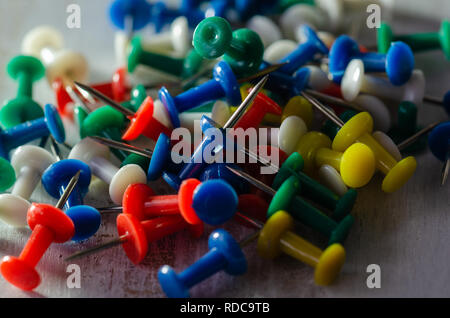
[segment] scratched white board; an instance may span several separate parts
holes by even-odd
[[[195,297],[382,297],[405,296],[450,296],[450,271],[448,267],[450,256],[448,249],[450,222],[449,185],[443,188],[439,187],[441,164],[427,151],[418,156],[418,168],[416,174],[403,189],[389,196],[380,191],[380,177],[376,177],[368,186],[360,191],[354,211],[356,222],[346,242],[347,260],[342,274],[332,287],[314,286],[312,269],[284,255],[275,261],[265,261],[258,257],[252,244],[244,249],[249,265],[248,273],[238,278],[219,273],[191,290]],[[104,217],[100,231],[92,238],[82,244],[52,245],[37,267],[42,279],[41,285],[33,292],[29,293],[18,290],[0,278],[0,297],[163,297],[157,278],[157,271],[160,266],[169,264],[179,271],[190,265],[207,251],[207,235],[213,228],[208,228],[204,238],[194,241],[185,233],[180,233],[150,246],[149,255],[141,265],[133,266],[119,246],[72,262],[81,266],[81,289],[69,289],[66,283],[67,275],[64,257],[74,252],[117,237],[114,215]],[[53,25],[63,31],[68,48],[74,48],[86,55],[90,64],[92,82],[108,80],[115,67],[113,48],[113,31],[105,14],[110,0],[76,0],[81,7],[82,21],[81,29],[69,29],[65,26],[67,5],[76,1],[58,0],[0,0],[0,99],[5,100],[16,95],[16,83],[9,79],[4,71],[9,59],[19,53],[22,36],[31,28],[43,24]],[[441,96],[450,86],[450,64],[440,52],[416,55],[416,66],[424,70],[427,80],[427,93]],[[0,257],[19,254],[30,234],[29,230],[15,230],[0,223]],[[397,32],[431,31],[439,29],[439,22],[400,18],[393,23]],[[366,285],[366,266],[377,263],[381,268],[381,289],[368,289]],[[420,123],[427,124],[446,117],[445,112],[435,107],[425,105],[419,109]],[[89,194],[85,201],[94,206],[108,205],[106,185],[96,184],[96,192]],[[53,102],[55,98],[44,80],[34,86],[35,99],[40,103]],[[230,221],[225,227],[239,240],[252,231]],[[40,186],[33,195],[32,200],[55,203]],[[297,232],[323,246],[325,240],[300,227]],[[151,183],[157,193],[162,193],[167,189],[162,183]]]

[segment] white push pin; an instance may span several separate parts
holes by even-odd
[[[274,42],[267,47],[264,52],[263,56],[263,60],[269,63],[276,63],[284,57],[291,53],[293,51],[298,47],[298,45],[295,41],[286,39],[282,39]]]
[[[281,40],[282,38],[281,32],[278,26],[269,18],[265,16],[259,15],[255,15],[247,22],[246,27],[256,32],[260,37],[263,43],[264,47],[267,47],[276,41]]]
[[[324,30],[328,21],[327,16],[323,10],[317,7],[309,5],[303,4],[296,4],[287,9],[281,16],[279,21],[280,21],[281,28],[286,38],[297,41],[297,42],[301,42],[302,37],[300,28],[302,24],[307,24],[314,29],[319,30]]]
[[[396,86],[390,83],[387,78],[379,77],[372,75],[365,74],[363,62],[361,60],[355,59],[350,62],[345,71],[341,84],[341,89],[344,99],[353,102],[360,92],[376,96],[380,98],[398,102],[409,101],[417,105],[421,105],[425,92],[425,81],[423,73],[421,70],[415,69],[411,77],[408,82],[401,86]]]
[[[46,67],[46,73],[48,81],[51,85],[58,78],[70,83],[73,81],[86,81],[88,74],[88,64],[84,56],[79,53],[70,50],[64,49],[64,42],[62,34],[54,28],[49,26],[40,26],[29,31],[25,36],[22,42],[22,53],[34,56],[40,59]]]
[[[4,222],[15,227],[27,227],[27,211],[30,206],[29,199],[38,184],[45,169],[56,161],[54,157],[46,150],[37,146],[31,145],[26,145],[20,147],[15,150],[11,158],[11,163],[16,173],[17,178],[13,188],[11,194],[0,194],[0,219]]]
[[[143,37],[141,42],[144,49],[155,52],[165,54],[172,54],[177,57],[184,57],[190,48],[192,47],[191,43],[191,35],[186,17],[180,16],[172,22],[169,31],[152,35],[148,37]],[[121,65],[126,65],[127,62],[129,41],[128,35],[124,32],[119,31],[115,33],[115,41],[114,39],[116,59]]]
[[[99,144],[89,138],[85,138],[75,145],[70,152],[68,158],[71,159],[77,159],[82,161],[89,165],[93,175],[109,184],[109,193],[112,201],[116,204],[121,205],[123,195],[128,185],[138,183],[147,184],[147,178],[146,174],[140,166],[135,164],[129,164],[119,168],[109,161],[110,152],[108,147]]]

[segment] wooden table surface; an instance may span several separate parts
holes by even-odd
[[[409,183],[394,194],[386,194],[380,191],[381,177],[377,175],[369,185],[358,191],[358,198],[353,212],[356,222],[346,242],[347,261],[338,280],[331,287],[318,287],[313,283],[313,269],[285,255],[273,261],[262,260],[256,253],[254,243],[244,248],[249,268],[245,275],[234,277],[219,273],[190,290],[193,297],[345,297],[450,296],[450,251],[448,247],[450,224],[449,184],[439,187],[441,163],[427,150],[417,155],[418,169]],[[0,277],[0,297],[163,297],[157,278],[157,271],[160,266],[169,264],[179,271],[191,264],[207,251],[207,236],[213,228],[208,227],[205,236],[198,240],[192,240],[187,233],[180,233],[151,245],[148,256],[141,265],[135,266],[128,260],[120,246],[71,262],[81,267],[81,288],[68,289],[65,257],[74,252],[117,237],[114,215],[104,216],[99,233],[83,243],[53,244],[37,266],[43,282],[34,292],[22,292]],[[106,15],[109,0],[80,0],[82,19],[81,29],[68,29],[65,24],[67,16],[66,9],[71,0],[5,0],[0,2],[0,99],[5,100],[15,96],[17,87],[4,71],[9,60],[20,52],[21,40],[25,33],[33,27],[44,24],[55,26],[65,34],[66,46],[84,53],[89,60],[92,82],[109,80],[115,67],[112,28]],[[416,66],[424,71],[427,81],[427,93],[441,97],[450,86],[450,64],[440,51],[416,55]],[[0,257],[19,254],[30,234],[29,229],[17,230],[0,223]],[[395,17],[394,24],[396,32],[413,32],[421,30],[438,30],[440,21],[425,21],[412,18]],[[108,205],[107,186],[98,182],[93,184],[85,202],[97,207]],[[423,125],[447,118],[443,109],[423,104],[419,110],[419,122]],[[366,285],[368,264],[378,264],[381,269],[381,289],[369,289]],[[54,97],[46,81],[42,80],[33,87],[35,99],[41,103],[54,102]],[[231,221],[223,226],[239,240],[253,231]],[[326,241],[303,228],[297,232],[323,247]],[[32,196],[32,200],[56,203],[39,187]],[[161,181],[151,184],[159,194],[167,190]],[[74,134],[69,134],[69,142],[75,141]]]

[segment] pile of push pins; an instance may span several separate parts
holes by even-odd
[[[20,255],[4,257],[0,265],[2,278],[20,289],[32,290],[42,283],[36,266],[52,243],[79,242],[95,235],[101,224],[102,212],[117,213],[117,239],[67,257],[73,259],[107,247],[121,245],[132,263],[139,264],[147,256],[150,243],[187,229],[194,239],[204,239],[204,225],[219,227],[228,221],[256,228],[252,235],[239,242],[223,229],[216,228],[208,237],[209,251],[196,262],[178,273],[168,264],[160,268],[157,279],[167,297],[188,297],[190,288],[222,270],[231,276],[246,273],[248,261],[243,247],[255,241],[258,255],[270,260],[284,253],[314,268],[315,283],[328,286],[337,278],[345,262],[344,242],[355,220],[352,212],[358,189],[368,184],[377,171],[384,175],[380,190],[389,195],[402,187],[414,174],[417,164],[413,154],[428,148],[444,165],[441,184],[445,183],[450,165],[450,122],[443,119],[424,128],[417,126],[417,108],[426,100],[442,107],[450,114],[450,92],[441,99],[425,96],[425,79],[422,71],[414,68],[414,52],[439,49],[450,60],[450,22],[445,20],[435,33],[398,34],[385,22],[378,31],[377,52],[361,45],[345,33],[345,0],[327,1],[332,9],[303,0],[181,1],[178,8],[169,7],[163,2],[150,3],[144,0],[116,0],[110,5],[109,18],[118,29],[115,40],[116,58],[121,64],[109,82],[87,84],[88,64],[83,55],[65,48],[62,35],[52,27],[44,26],[33,29],[23,39],[22,52],[8,63],[7,72],[18,84],[17,94],[0,108],[0,189],[7,192],[0,195],[0,220],[14,227],[28,227],[33,231]],[[225,136],[230,128],[278,128],[271,143],[261,143],[254,149],[241,144],[235,148],[258,163],[207,163],[202,160],[203,152],[214,139],[206,133],[199,145],[192,145],[193,155],[182,163],[173,162],[171,132],[178,127],[193,128],[199,124],[203,131],[213,128]],[[93,177],[108,183],[111,207],[93,207],[83,203]],[[45,76],[55,95],[56,103],[42,106],[33,99],[33,83]],[[294,231],[297,222],[326,237],[328,244],[319,248]],[[50,196],[59,200],[55,206],[29,201],[40,181]],[[73,121],[78,129],[79,142],[68,146],[62,118]],[[158,195],[146,183],[163,179],[177,194]],[[280,159],[277,166],[262,153],[277,153]],[[151,147],[139,147],[133,142],[147,138]],[[152,37],[137,33],[144,28],[154,28]],[[71,151],[66,159],[61,156],[60,145]],[[261,166],[273,169],[273,174],[260,174]],[[224,144],[214,152],[227,152]]]

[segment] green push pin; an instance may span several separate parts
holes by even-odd
[[[201,21],[197,26],[194,32],[193,39],[193,45],[196,51],[203,57],[207,59],[215,59],[222,56],[225,61],[229,63],[233,71],[238,77],[249,76],[257,72],[261,64],[264,51],[264,46],[258,34],[250,29],[242,28],[233,32],[228,21],[220,17],[210,17]]]
[[[346,238],[354,222],[353,215],[349,214],[338,223],[296,195],[300,190],[301,184],[300,180],[295,176],[291,176],[283,182],[273,197],[267,212],[267,216],[269,219],[272,215],[281,210],[287,211],[292,217],[301,223],[319,232],[329,238],[328,245],[336,243],[342,243]]]
[[[450,21],[443,20],[439,32],[420,33],[404,35],[394,35],[390,26],[386,23],[382,23],[378,31],[377,37],[378,49],[379,53],[387,53],[392,42],[395,41],[401,41],[409,45],[413,52],[417,52],[436,49],[442,49],[447,59],[450,60]]]
[[[399,106],[398,111],[398,115],[397,124],[389,133],[393,141],[397,144],[407,139],[422,129],[422,127],[417,126],[417,108],[415,104],[408,101],[403,101]],[[403,149],[402,148],[402,152],[407,153],[412,153],[420,151],[424,149],[427,145],[427,135],[423,135],[418,138],[412,143]]]
[[[122,130],[123,130],[125,123],[125,116],[120,112],[109,106],[103,106],[96,109],[87,115],[83,114],[79,115],[77,120],[81,119],[79,129],[80,127],[80,137],[83,138],[91,136],[100,136],[117,141],[121,141]],[[126,152],[116,149],[111,150],[114,154],[121,162],[125,160],[127,156]]]
[[[349,189],[343,196],[339,196],[323,185],[302,172],[304,162],[302,156],[297,152],[293,152],[281,166],[272,184],[272,188],[279,189],[283,182],[292,176],[296,177],[300,182],[300,194],[304,197],[333,211],[331,217],[335,220],[341,220],[347,216],[351,212],[357,197],[357,191],[354,189]]]
[[[15,183],[16,179],[16,177],[14,169],[11,165],[6,159],[2,158],[0,158],[0,172],[1,170],[0,177],[0,191],[4,191],[8,189]]]
[[[128,72],[132,73],[138,65],[144,65],[181,78],[187,78],[195,74],[203,64],[203,58],[192,49],[185,58],[175,58],[154,52],[143,50],[141,38],[137,36],[133,38],[129,46],[130,49],[128,57]]]
[[[0,122],[3,127],[7,129],[28,121],[43,117],[44,113],[40,105],[32,99],[32,86],[34,82],[42,78],[45,74],[45,69],[41,62],[36,57],[20,55],[13,58],[7,65],[7,71],[10,77],[18,82],[18,90],[16,98],[9,100],[5,104],[0,110]]]

